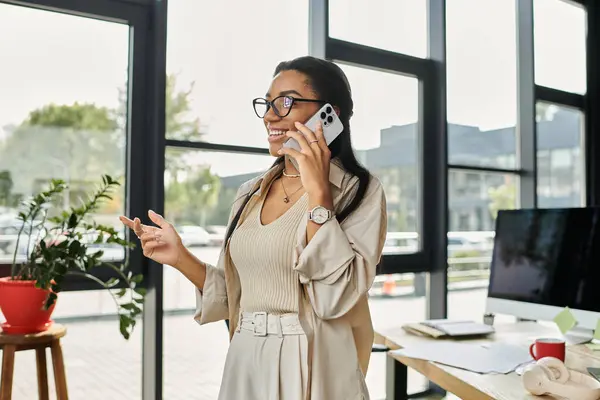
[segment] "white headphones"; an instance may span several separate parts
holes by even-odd
[[[537,361],[537,362],[526,367],[522,376],[523,384],[526,390],[532,394],[537,395],[554,395],[564,397],[568,399],[599,399],[599,389],[594,383],[594,379],[579,372],[567,369],[563,362],[556,358],[550,357],[544,357]],[[574,384],[567,384],[568,381]]]

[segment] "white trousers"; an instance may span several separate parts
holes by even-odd
[[[238,327],[230,344],[226,360],[219,396],[219,400],[303,400],[306,394],[307,378],[307,339],[300,325],[297,314],[287,314],[282,316],[270,315],[266,313],[242,313]]]

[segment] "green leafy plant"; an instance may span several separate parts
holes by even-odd
[[[110,292],[118,311],[120,332],[125,339],[129,339],[130,335],[136,324],[136,318],[141,313],[146,289],[138,286],[144,277],[140,274],[134,275],[128,268],[127,263],[115,264],[101,260],[104,252],[90,248],[90,244],[108,244],[121,246],[125,248],[134,248],[134,244],[120,237],[118,231],[111,227],[96,223],[89,215],[98,210],[103,201],[112,200],[112,193],[119,183],[108,175],[103,175],[102,184],[77,207],[71,207],[53,216],[49,215],[53,208],[53,204],[69,187],[63,180],[52,180],[48,189],[40,192],[23,202],[18,217],[21,222],[11,268],[11,280],[35,280],[35,286],[50,291],[43,308],[48,309],[56,300],[67,274],[84,276]],[[105,282],[93,275],[93,270],[99,267],[111,269],[116,277],[111,278]],[[27,258],[23,263],[16,262],[20,241],[26,239]]]

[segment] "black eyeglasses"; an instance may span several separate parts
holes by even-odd
[[[326,101],[311,99],[297,98],[290,96],[280,96],[270,101],[263,98],[255,98],[253,101],[253,107],[256,114],[259,118],[264,118],[264,117],[271,107],[276,115],[282,118],[286,117],[290,112],[293,106],[297,102],[311,102],[323,104],[327,103]]]

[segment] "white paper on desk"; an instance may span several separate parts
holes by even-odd
[[[425,344],[411,345],[405,348],[392,351],[392,353],[407,357],[426,360],[479,373],[499,373],[506,374],[515,370],[518,366],[531,360],[531,357],[527,349],[513,345],[497,343],[481,344],[449,342],[434,342],[432,341]]]

